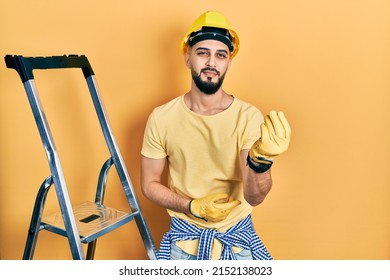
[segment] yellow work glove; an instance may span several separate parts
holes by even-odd
[[[214,222],[218,222],[224,220],[229,214],[233,208],[242,203],[238,200],[231,200],[228,194],[220,193],[218,194],[212,194],[198,199],[194,199],[190,202],[189,207],[191,214],[198,218],[204,219],[206,221]]]
[[[257,163],[264,164],[272,164],[272,159],[276,156],[281,154],[287,150],[288,148],[291,136],[291,129],[289,124],[285,116],[282,112],[271,111],[270,114],[265,117],[264,123],[261,124],[261,137],[254,143],[249,152],[249,156],[251,160]]]

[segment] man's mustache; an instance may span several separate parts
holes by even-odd
[[[219,77],[220,75],[220,73],[217,69],[209,67],[205,67],[207,68],[203,68],[201,71],[201,73],[206,72],[204,71],[208,71],[215,72]]]

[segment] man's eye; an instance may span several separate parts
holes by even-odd
[[[224,53],[219,53],[216,55],[220,58],[225,58],[228,56]]]

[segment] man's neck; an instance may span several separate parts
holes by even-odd
[[[225,110],[233,103],[234,97],[228,94],[221,89],[219,89],[216,93],[212,94],[206,94],[201,92],[197,89],[192,89],[185,95],[184,99],[185,103],[190,110],[198,114],[203,115],[214,115],[219,113]]]

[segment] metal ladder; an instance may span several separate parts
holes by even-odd
[[[124,162],[111,130],[98,90],[94,73],[86,55],[70,55],[46,57],[26,57],[19,55],[5,55],[6,68],[16,69],[22,81],[43,143],[51,173],[44,181],[40,187],[36,198],[24,252],[23,259],[32,259],[33,257],[39,232],[44,229],[68,238],[73,259],[81,260],[94,258],[97,239],[102,236],[126,224],[134,219],[137,225],[149,259],[156,260],[156,250],[149,230],[141,210]],[[98,179],[95,202],[88,202],[72,207],[58,153],[37,92],[33,74],[33,69],[58,69],[61,68],[81,68],[87,83],[103,134],[111,156],[103,163]],[[129,214],[106,206],[103,202],[108,172],[114,164],[131,210]],[[60,212],[47,217],[42,217],[46,198],[51,185],[54,185],[60,208]],[[88,244],[86,258],[81,244]]]

